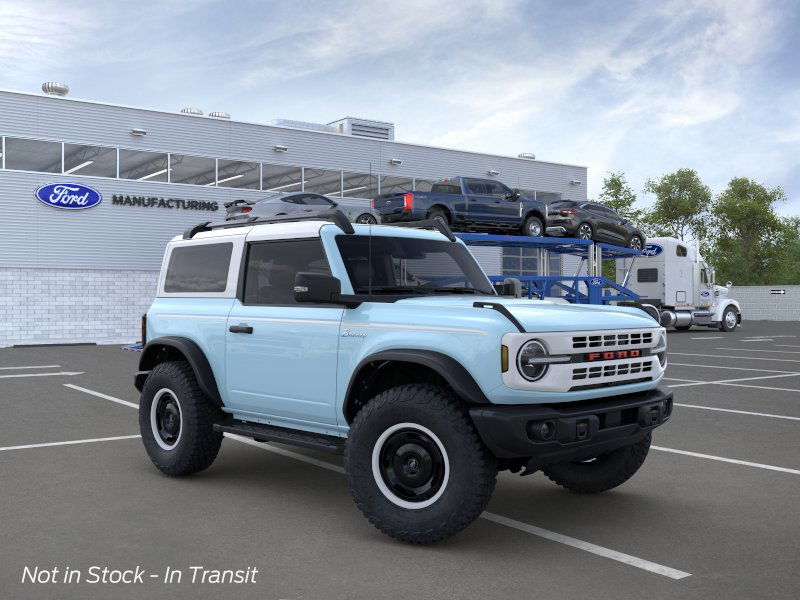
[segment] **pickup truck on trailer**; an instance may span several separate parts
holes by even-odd
[[[529,474],[540,470],[555,483],[581,493],[602,492],[622,484],[641,467],[649,451],[652,431],[671,417],[672,391],[659,385],[667,362],[665,329],[637,308],[561,305],[543,301],[499,297],[467,247],[437,220],[406,227],[352,224],[337,210],[328,217],[296,217],[248,222],[202,223],[167,244],[155,301],[143,319],[144,346],[134,384],[141,393],[139,424],[145,450],[158,470],[175,477],[209,468],[218,454],[224,433],[343,454],[349,489],[359,509],[381,531],[404,542],[429,543],[445,539],[469,525],[484,510],[494,490],[498,469]]]
[[[372,208],[379,212],[383,223],[390,223],[437,219],[447,224],[452,228],[487,231],[510,231],[533,237],[544,236],[548,210],[545,202],[526,196],[496,180],[464,177],[453,177],[434,183],[430,192],[400,192],[378,196],[372,200]]]

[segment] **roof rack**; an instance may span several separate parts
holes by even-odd
[[[428,219],[417,221],[401,222],[391,223],[392,226],[402,227],[425,228],[432,228],[438,230],[443,235],[448,238],[449,241],[454,242],[456,241],[456,237],[447,224],[440,220],[436,219]]]
[[[205,222],[201,223],[187,229],[183,235],[183,239],[192,239],[197,233],[208,231],[264,224],[306,221],[316,221],[323,220],[332,222],[349,235],[355,232],[352,224],[340,210],[332,210],[314,215],[288,216],[269,218],[255,216],[242,220],[218,222],[219,223]]]

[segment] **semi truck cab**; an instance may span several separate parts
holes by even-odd
[[[687,330],[693,326],[717,327],[724,331],[731,331],[741,325],[742,314],[738,302],[730,297],[730,282],[725,286],[716,285],[714,271],[702,258],[695,248],[675,237],[650,238],[640,257],[618,260],[616,280],[641,297],[640,302],[651,312],[658,315],[662,326],[675,328],[679,330]]]

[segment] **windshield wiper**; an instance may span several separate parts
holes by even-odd
[[[486,295],[486,292],[482,292],[474,288],[468,287],[439,287],[435,288],[427,288],[431,291],[439,293],[439,292],[443,292],[457,294],[469,294],[473,295],[477,294],[482,295]]]
[[[394,287],[390,286],[381,287],[365,288],[356,288],[356,294],[379,294],[383,293],[390,294],[428,294],[431,290],[426,291],[418,287],[398,286]]]

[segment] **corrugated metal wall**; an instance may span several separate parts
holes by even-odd
[[[339,135],[122,107],[69,99],[0,91],[0,135],[245,160],[432,179],[455,175],[485,176],[489,168],[500,171],[498,179],[510,186],[562,193],[567,199],[586,200],[586,169],[581,167],[420,146]],[[113,206],[110,197],[117,194],[223,202],[242,197],[260,197],[261,191],[197,186],[0,170],[0,247],[3,267],[158,269],[166,241],[189,226],[205,220],[216,220],[223,214],[192,210]],[[66,211],[45,206],[34,199],[34,190],[41,185],[54,182],[79,183],[96,188],[105,198],[99,206],[88,210]],[[134,127],[148,131],[145,137],[135,137],[129,133]],[[486,252],[490,271],[499,253]],[[272,149],[277,143],[289,147],[287,152],[278,153]],[[403,165],[389,166],[389,158],[401,158]],[[572,180],[582,181],[583,185],[571,185]]]

